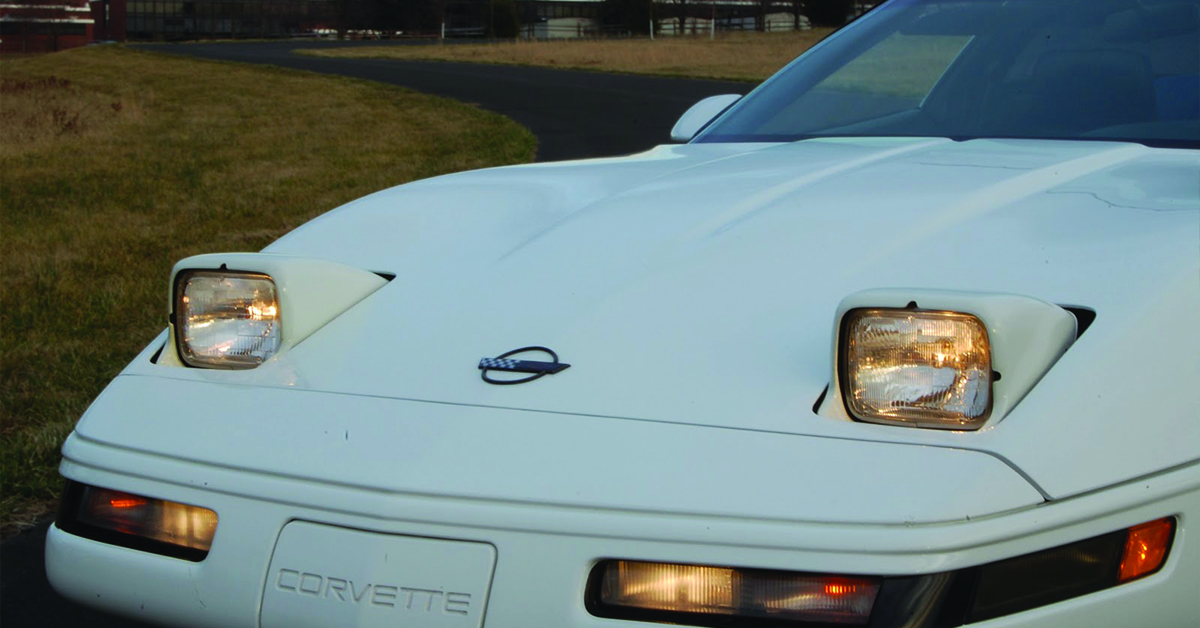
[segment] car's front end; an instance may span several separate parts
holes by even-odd
[[[196,428],[166,437],[202,439],[232,451],[254,450],[259,466],[278,465],[275,473],[148,454],[78,434],[67,447],[64,473],[75,482],[210,508],[220,517],[210,551],[198,562],[128,548],[51,528],[47,567],[57,588],[78,601],[145,620],[188,626],[401,626],[509,626],[621,626],[589,612],[589,576],[605,560],[781,570],[839,579],[865,577],[884,585],[867,611],[873,626],[952,626],[981,611],[999,616],[988,626],[1186,626],[1195,620],[1194,593],[1200,550],[1183,532],[1200,513],[1200,478],[1195,466],[1044,505],[1018,475],[991,456],[892,444],[826,443],[819,438],[732,434],[714,427],[602,424],[569,415],[437,406],[414,402],[306,393],[210,388],[205,384],[130,380],[109,392],[106,402],[162,403],[166,413],[196,421]],[[1086,562],[1096,560],[1097,546],[1079,543],[1165,517],[1175,519],[1176,533],[1158,573],[1122,585]],[[240,411],[214,424],[201,407],[180,413],[179,399],[217,393],[227,403],[246,403],[260,426],[244,429]],[[750,514],[749,496],[787,504],[792,513]],[[929,503],[961,509],[948,521],[916,522]],[[1004,569],[1004,561],[1074,544],[1076,549]],[[350,531],[370,534],[380,545],[357,550],[340,538]],[[659,619],[670,622],[676,583],[658,598]],[[432,447],[422,435],[432,420],[450,434]],[[413,539],[413,549],[385,554],[391,538]],[[430,496],[427,489],[456,479],[461,490]],[[956,502],[940,489],[951,483],[967,484]],[[912,595],[883,605],[890,586]],[[917,589],[912,581],[925,574],[947,574]],[[990,600],[983,608],[972,608],[965,592]],[[990,498],[1008,510],[990,514],[982,504]],[[837,503],[853,511],[875,503],[875,513],[838,512]],[[296,527],[308,532],[305,543],[289,542]],[[832,513],[826,521],[805,513]],[[991,580],[978,577],[995,565]]]
[[[79,601],[118,613],[179,626],[432,625],[577,626],[624,625],[602,617],[648,617],[597,606],[588,577],[610,560],[800,572],[836,583],[864,577],[881,588],[861,612],[878,626],[957,625],[977,615],[998,616],[990,625],[1189,625],[1197,616],[1191,597],[1200,574],[1200,550],[1184,532],[1200,513],[1200,476],[1195,465],[1048,503],[1016,471],[989,454],[924,446],[859,442],[519,410],[504,410],[276,389],[245,388],[133,376],[119,378],[95,407],[96,416],[121,416],[119,434],[84,423],[66,447],[63,473],[76,483],[211,509],[219,518],[209,551],[198,561],[147,548],[134,536],[119,544],[84,530],[51,529],[47,550],[49,574],[59,590]],[[1174,521],[1165,556],[1152,575],[1122,584],[1118,574],[1127,544],[1088,541],[1166,518]],[[677,577],[656,597],[643,599],[649,618],[678,623],[689,599]],[[352,530],[379,540],[357,551],[340,538]],[[413,539],[415,548],[400,547],[387,557],[391,538]],[[178,455],[138,451],[150,442]],[[295,528],[309,533],[304,542],[288,541]],[[452,549],[478,552],[459,562]]]
[[[137,438],[92,432],[86,422],[66,447],[63,471],[73,482],[208,508],[219,514],[211,549],[199,562],[122,546],[51,528],[47,568],[57,588],[80,602],[153,622],[198,626],[405,625],[596,626],[627,625],[602,616],[647,617],[595,607],[588,580],[600,564],[613,560],[802,572],[837,583],[863,577],[883,586],[864,610],[880,626],[958,625],[976,613],[999,616],[988,625],[1189,625],[1196,617],[1194,586],[1200,576],[1200,548],[1184,533],[1200,514],[1200,474],[1194,466],[1047,504],[1014,470],[988,454],[919,446],[831,441],[826,439],[513,410],[499,410],[284,390],[265,390],[124,376],[101,399],[95,413],[117,413]],[[1153,575],[1119,584],[1114,564],[1088,564],[1112,547],[1086,541],[1164,518],[1174,519],[1176,529],[1164,561]],[[677,623],[689,600],[677,578],[656,597],[644,599],[652,619]],[[211,445],[207,463],[135,450],[148,440]],[[340,537],[353,530],[379,540],[359,550]],[[167,414],[190,428],[156,427]],[[414,543],[387,554],[394,538]],[[971,594],[989,601],[981,609],[970,606]],[[1034,555],[1022,565],[1005,562]],[[898,600],[890,587],[910,595]]]
[[[738,104],[691,143],[618,159],[525,166],[453,175],[385,191],[329,213],[258,253],[204,255],[179,262],[169,282],[169,327],[98,397],[63,448],[67,498],[47,541],[47,573],[63,595],[110,611],[172,625],[217,626],[829,626],[1188,626],[1200,623],[1200,546],[1189,535],[1200,513],[1200,432],[1193,389],[1200,376],[1200,151],[1154,135],[1176,123],[1112,123],[1105,134],[1149,129],[1147,138],[884,133],[927,124],[941,104],[965,97],[950,81],[962,68],[1038,36],[982,32],[962,42],[963,26],[929,7],[1004,4],[896,1],[821,46],[836,53],[849,36],[886,40],[886,20],[901,20],[903,37],[937,36],[916,48],[949,64],[915,111],[871,112],[852,129],[785,137],[748,127],[745,116],[769,110],[780,79]],[[1166,18],[1111,10],[1102,33],[1146,42],[1195,40],[1195,30],[1139,35]],[[854,76],[834,81],[838,101],[864,83]],[[1074,61],[1053,50],[1044,72]],[[821,74],[818,59],[792,72]]]

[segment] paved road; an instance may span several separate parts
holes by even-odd
[[[472,103],[508,116],[529,128],[539,139],[538,160],[547,161],[628,154],[668,141],[670,127],[689,106],[705,96],[726,93],[746,93],[751,86],[741,83],[668,79],[544,69],[447,63],[325,59],[291,54],[298,47],[363,45],[356,42],[274,42],[170,45],[147,45],[143,48],[221,60],[266,64],[385,82]],[[85,626],[93,628],[139,627],[143,625],[97,613],[62,599],[48,587],[42,561],[46,524],[4,542],[0,549],[0,620],[6,628],[40,627],[61,628]]]
[[[543,161],[627,154],[669,141],[669,130],[684,111],[703,97],[726,93],[745,93],[753,86],[743,83],[658,78],[534,68],[435,62],[416,62],[374,59],[333,59],[292,54],[293,49],[364,45],[378,42],[274,42],[266,43],[177,44],[145,45],[141,48],[213,59],[266,64],[385,82],[480,105],[507,116],[528,127],[539,139],[538,160]]]

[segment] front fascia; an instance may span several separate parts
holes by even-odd
[[[228,385],[126,375],[118,377],[93,404],[76,428],[76,440],[226,468],[391,493],[575,508],[800,522],[871,524],[912,524],[957,521],[1031,507],[1044,501],[1040,493],[1003,461],[986,454],[948,448],[867,442],[638,420]],[[71,458],[71,444],[63,452]]]
[[[574,367],[552,380],[500,390],[481,382],[474,365],[492,349],[514,348],[483,339],[446,346],[417,360],[419,368],[438,369],[446,381],[432,385],[459,391],[458,399],[426,390],[416,397],[388,391],[368,381],[348,380],[343,373],[364,368],[356,363],[379,337],[374,320],[393,307],[387,286],[341,316],[299,348],[303,350],[249,372],[169,368],[150,361],[166,335],[152,343],[124,372],[129,375],[242,388],[323,391],[469,407],[525,408],[538,415],[555,414],[716,427],[725,431],[817,437],[825,441],[866,441],[983,452],[1016,468],[1048,499],[1062,499],[1195,462],[1200,431],[1186,389],[1200,378],[1200,335],[1187,319],[1200,305],[1193,264],[1157,279],[1164,285],[1123,306],[1100,307],[1096,321],[1000,423],[969,434],[849,422],[813,414],[812,406],[831,380],[830,353],[833,306],[819,318],[821,334],[804,331],[805,345],[771,349],[766,368],[740,369],[754,372],[745,387],[732,383],[722,388],[740,400],[754,394],[774,402],[772,408],[753,398],[740,411],[696,403],[696,395],[666,408],[661,399],[634,396],[626,373],[593,364],[608,358],[596,351],[587,356],[568,342],[548,339]],[[372,362],[379,372],[371,377],[407,384],[412,363],[389,360]],[[555,409],[618,387],[623,393],[610,405],[583,412]],[[668,388],[691,378],[659,379],[649,382]],[[178,401],[163,400],[165,411],[175,413]],[[629,406],[629,399],[646,402],[641,412]],[[1086,300],[1062,299],[1063,304],[1095,303]],[[1170,342],[1162,342],[1164,330],[1173,330]],[[140,408],[145,401],[134,397],[129,405]],[[190,456],[170,442],[176,455]],[[540,341],[547,336],[530,336],[529,341]],[[482,337],[486,331],[467,330]]]
[[[1191,593],[1200,581],[1200,546],[1185,533],[1190,522],[1200,518],[1200,467],[1193,466],[1088,495],[995,516],[946,524],[916,525],[846,525],[689,516],[452,498],[371,490],[211,466],[101,445],[74,435],[67,443],[62,474],[76,481],[213,507],[222,517],[212,551],[203,563],[190,563],[86,540],[51,527],[47,548],[47,572],[55,589],[72,599],[142,619],[183,626],[256,627],[263,588],[276,539],[288,522],[300,520],[377,532],[493,544],[498,556],[485,625],[491,628],[539,626],[608,627],[625,624],[593,617],[584,610],[583,593],[587,575],[599,560],[615,558],[856,574],[909,575],[959,569],[1056,546],[1165,516],[1177,515],[1181,530],[1165,567],[1153,577],[1101,593],[989,622],[988,626],[1194,625],[1200,618]]]

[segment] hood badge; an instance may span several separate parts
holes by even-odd
[[[549,348],[538,346],[530,346],[507,352],[494,358],[482,358],[478,365],[483,381],[495,385],[512,385],[530,382],[549,374],[556,374],[570,367],[570,364],[560,362],[557,354]],[[528,352],[539,352],[551,356],[552,362],[514,359],[509,357]],[[513,379],[498,379],[488,376],[491,371],[532,374],[528,377]]]

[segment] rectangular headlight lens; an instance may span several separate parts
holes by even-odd
[[[203,560],[211,547],[218,521],[217,513],[209,509],[71,482],[65,492],[62,511],[57,522],[58,527],[72,534],[120,546],[193,561]]]
[[[847,313],[840,344],[842,392],[849,413],[856,419],[870,422],[910,424],[918,426],[948,429],[978,429],[986,420],[991,408],[992,373],[990,347],[986,327],[976,316],[955,312],[891,309],[858,309]]]
[[[593,613],[603,617],[630,618],[704,625],[711,623],[703,617],[715,617],[848,624],[867,624],[879,587],[879,579],[819,575],[782,571],[613,560],[597,566]]]
[[[218,271],[184,271],[177,277],[174,309],[177,341],[180,359],[190,366],[234,369],[255,367],[269,358],[278,350],[281,340],[281,325],[278,299],[274,281],[265,274]]]

